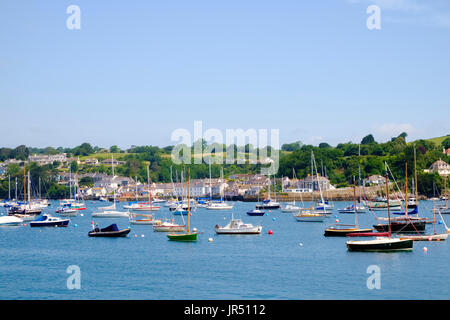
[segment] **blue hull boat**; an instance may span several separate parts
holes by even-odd
[[[68,226],[70,220],[68,219],[63,219],[45,214],[35,220],[34,220],[29,223],[31,228],[32,227],[67,227],[67,224]]]
[[[247,214],[247,215],[252,216],[264,216],[265,214],[265,212],[260,210],[250,210],[252,211],[248,211]]]

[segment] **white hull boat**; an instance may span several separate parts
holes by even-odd
[[[1,216],[0,219],[0,226],[17,226],[22,224],[23,222],[23,220],[15,216],[11,215],[7,216]]]
[[[215,231],[217,234],[260,234],[262,230],[262,226],[254,226],[251,224],[247,224],[243,223],[241,219],[232,219],[229,224],[228,224],[224,227],[219,227],[221,226],[217,225],[216,224]]]
[[[130,214],[129,212],[124,212],[112,210],[107,210],[105,211],[92,213],[92,217],[103,218],[128,218]]]

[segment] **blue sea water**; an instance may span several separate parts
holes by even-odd
[[[126,218],[107,219],[90,217],[96,208],[106,204],[86,200],[87,209],[81,212],[83,216],[72,217],[68,228],[32,228],[28,226],[0,227],[0,299],[178,299],[352,299],[450,299],[450,288],[447,272],[450,259],[449,241],[433,242],[415,242],[413,252],[377,253],[348,252],[345,243],[348,238],[324,237],[323,233],[326,226],[335,223],[336,217],[343,223],[354,223],[354,214],[338,214],[336,209],[345,207],[350,202],[336,202],[334,212],[324,223],[297,222],[291,214],[273,210],[263,217],[246,216],[246,211],[254,209],[255,203],[235,202],[233,212],[245,222],[264,225],[261,235],[215,235],[214,225],[225,225],[231,217],[231,211],[215,211],[198,208],[193,214],[190,225],[200,230],[199,241],[192,243],[171,242],[165,233],[154,232],[151,225],[131,225],[131,231],[127,238],[92,238],[87,235],[93,221],[104,227],[115,222],[121,229],[130,226]],[[80,267],[81,289],[69,289],[67,268],[72,265]],[[380,289],[369,289],[367,268],[374,264],[380,268]],[[359,227],[371,227],[376,221],[372,212],[358,214]],[[432,218],[431,201],[421,201],[418,215]],[[169,210],[163,206],[154,217],[169,217]],[[59,202],[54,201],[45,211],[53,214]],[[444,232],[443,224],[437,224],[438,232]],[[427,226],[427,233],[433,232],[433,224]],[[181,221],[181,215],[174,218]],[[379,216],[387,214],[376,212]]]

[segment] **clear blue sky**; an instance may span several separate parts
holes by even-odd
[[[21,144],[37,147],[72,147],[85,142],[104,147],[115,145],[124,148],[134,145],[171,145],[170,135],[176,128],[185,128],[193,132],[193,120],[202,120],[204,128],[233,129],[279,128],[281,144],[298,140],[314,144],[325,142],[335,145],[340,142],[357,141],[370,132],[378,142],[407,131],[409,140],[450,134],[450,1],[380,0],[281,1],[247,0],[97,1],[16,1],[0,2],[0,146],[13,147]],[[372,3],[381,7],[381,30],[368,30],[366,9]],[[74,3],[81,8],[81,30],[68,30],[66,8]]]

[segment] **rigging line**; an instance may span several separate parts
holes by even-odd
[[[385,164],[386,167],[389,171],[395,184],[399,191],[402,198],[402,200],[406,202],[402,192],[398,185],[394,176],[390,168],[387,163],[386,161]],[[400,205],[402,210],[403,211],[404,211],[402,202]]]

